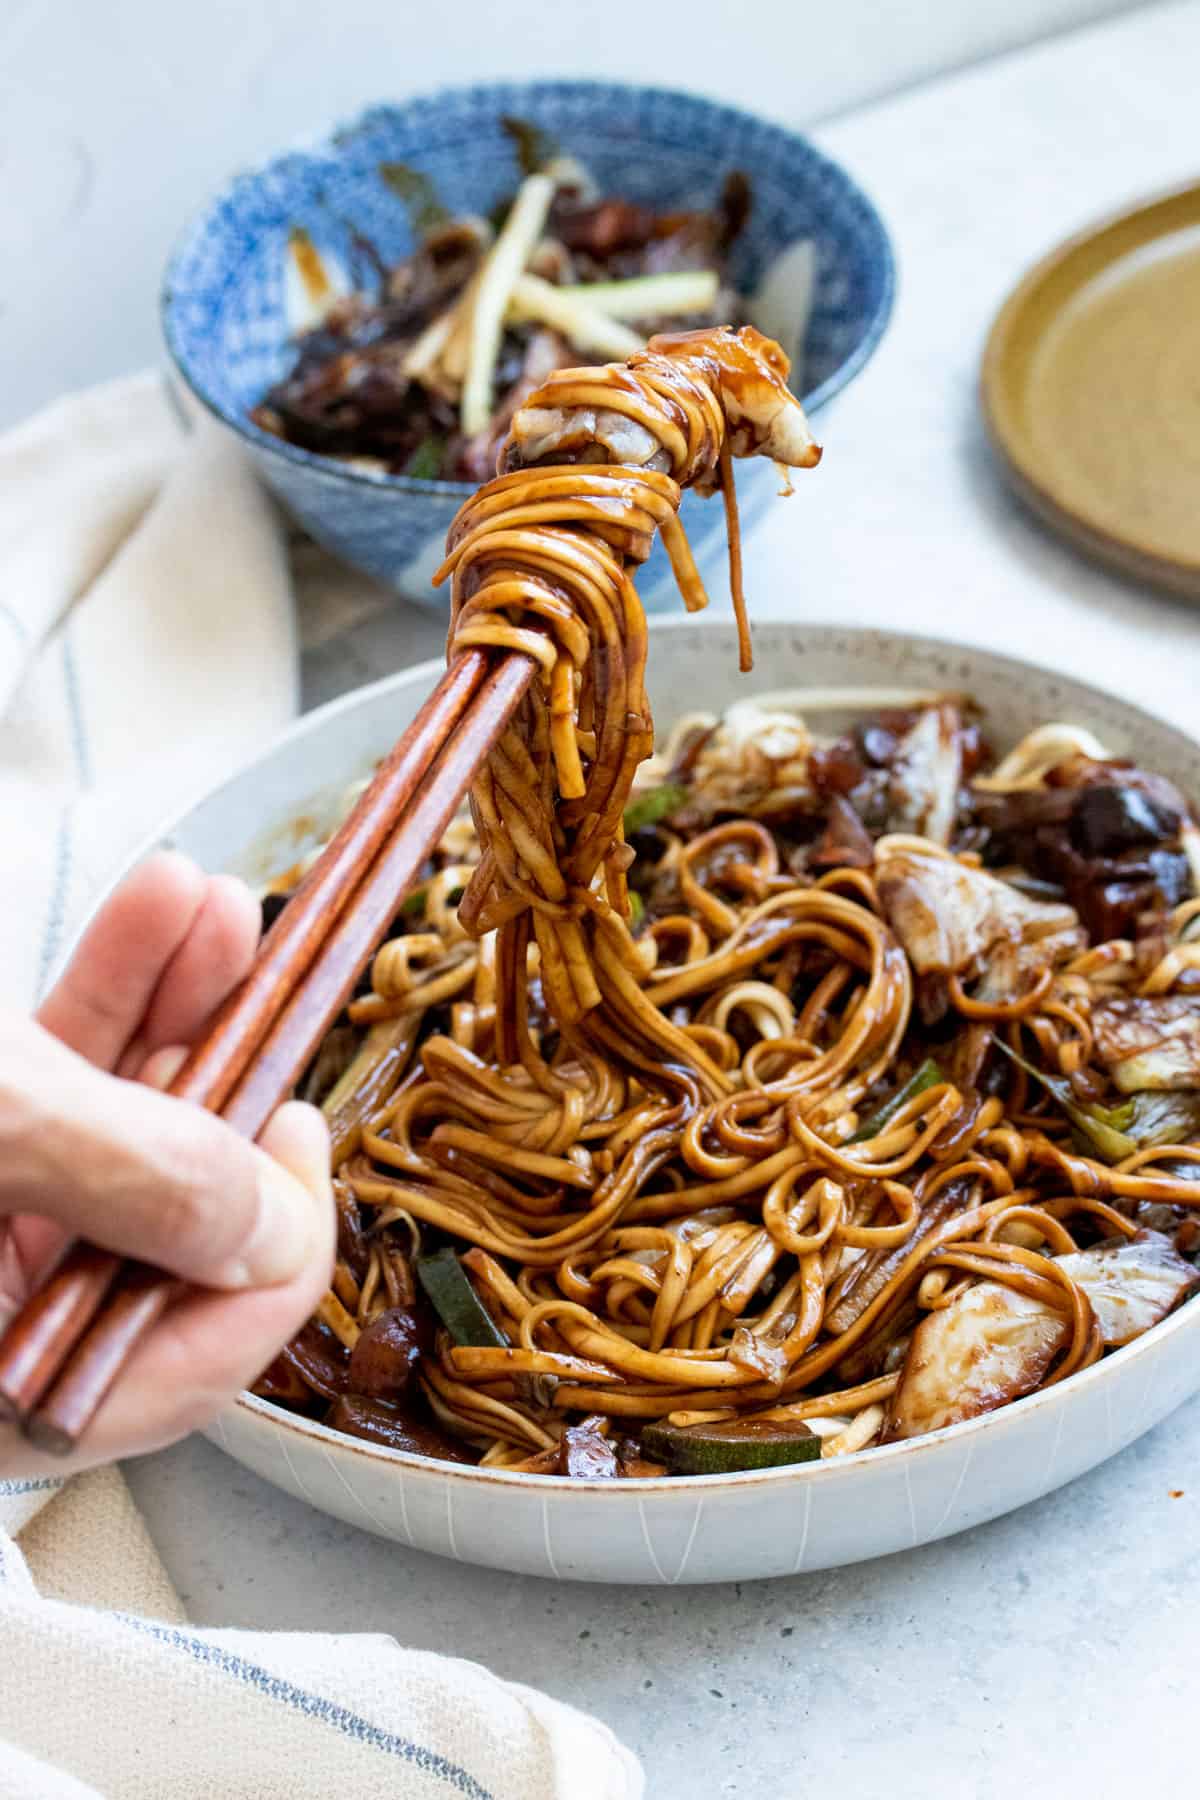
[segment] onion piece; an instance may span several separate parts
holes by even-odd
[[[1180,844],[1189,866],[1193,889],[1196,893],[1200,893],[1200,829],[1189,820],[1184,823],[1180,833]]]
[[[483,430],[491,416],[493,379],[502,337],[504,320],[514,285],[522,274],[527,260],[542,234],[557,185],[553,177],[539,174],[525,178],[506,222],[480,270],[471,308],[470,346],[461,405],[461,427],[467,437]]]
[[[657,466],[663,455],[655,435],[645,426],[615,409],[521,407],[514,416],[509,437],[519,450],[521,462],[525,466],[557,452],[560,461],[586,446],[598,445],[607,451],[611,463],[633,466]]]
[[[638,321],[710,312],[718,299],[719,278],[715,270],[696,270],[649,275],[614,281],[565,284],[556,291],[573,300],[602,312],[611,320]]]
[[[599,306],[582,298],[579,291],[558,286],[526,271],[513,285],[507,316],[511,322],[535,321],[553,328],[580,351],[625,358],[643,349],[645,340],[627,326],[619,323]]]
[[[315,1316],[328,1326],[347,1350],[354,1351],[361,1334],[357,1323],[349,1314],[334,1292],[328,1290],[315,1308]]]
[[[358,1149],[364,1122],[386,1102],[406,1071],[414,1050],[423,1013],[411,1010],[370,1028],[355,1056],[321,1106],[330,1130],[332,1163],[335,1168]]]
[[[876,1404],[867,1407],[861,1412],[838,1433],[828,1436],[822,1446],[822,1457],[830,1458],[852,1454],[866,1447],[872,1442],[884,1422],[885,1410],[882,1405]]]
[[[410,379],[420,381],[426,385],[438,385],[440,373],[439,364],[449,341],[455,320],[455,309],[449,309],[435,317],[410,346],[402,362],[403,373]]]

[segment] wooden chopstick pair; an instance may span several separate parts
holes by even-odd
[[[251,973],[221,1008],[168,1091],[218,1113],[241,1134],[254,1139],[303,1072],[459,805],[477,768],[507,724],[528,686],[536,665],[523,654],[470,650],[455,660],[265,937]],[[28,1440],[51,1453],[66,1454],[76,1445],[134,1349],[184,1285],[170,1275],[88,1244],[75,1243],[0,1335],[0,1422],[16,1420]]]

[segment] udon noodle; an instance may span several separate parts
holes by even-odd
[[[1200,1167],[1200,1020],[1196,826],[1180,794],[1068,725],[1042,727],[995,765],[968,701],[948,695],[899,694],[864,718],[856,695],[818,694],[681,721],[657,756],[643,685],[647,634],[629,572],[661,531],[690,604],[704,597],[675,516],[681,487],[722,488],[731,504],[730,455],[759,450],[796,465],[816,456],[776,351],[752,333],[706,333],[655,342],[627,367],[556,374],[515,419],[501,475],[462,508],[442,573],[454,581],[449,657],[474,644],[532,656],[540,673],[396,927],[309,1078],[331,1122],[342,1237],[333,1291],[257,1391],[366,1438],[509,1469],[604,1477],[718,1471],[850,1452],[951,1424],[1068,1377],[1154,1324],[1194,1290]],[[749,662],[735,553],[734,594]]]

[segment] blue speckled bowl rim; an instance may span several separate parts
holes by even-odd
[[[477,490],[471,482],[429,480],[359,469],[292,444],[256,426],[246,415],[223,404],[193,377],[175,330],[174,306],[179,267],[196,233],[226,196],[240,184],[259,180],[288,155],[337,148],[337,139],[357,133],[380,110],[402,110],[413,105],[479,103],[517,91],[549,98],[585,93],[597,98],[608,95],[639,108],[678,99],[708,108],[713,119],[727,129],[755,126],[801,146],[863,211],[876,228],[882,279],[878,303],[855,350],[802,401],[808,413],[815,413],[858,375],[877,349],[889,322],[894,305],[897,282],[895,257],[889,232],[873,201],[841,165],[823,153],[802,133],[688,89],[580,80],[552,80],[519,84],[505,82],[443,87],[394,102],[375,102],[363,108],[351,121],[308,134],[268,157],[239,171],[194,212],[177,238],[166,265],[159,296],[160,325],[172,365],[193,396],[213,415],[258,449],[335,480],[360,484],[377,490],[465,498]]]

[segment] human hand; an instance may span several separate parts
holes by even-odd
[[[335,1232],[325,1123],[314,1109],[294,1102],[278,1110],[254,1147],[209,1112],[161,1094],[212,1013],[250,967],[259,935],[259,909],[245,886],[227,877],[208,877],[181,856],[158,853],[127,879],[90,926],[74,958],[34,1019],[0,1011],[0,1326],[35,1287],[71,1236],[159,1265],[191,1284],[134,1353],[75,1453],[67,1459],[50,1458],[27,1445],[13,1426],[0,1427],[0,1475],[59,1473],[159,1447],[208,1422],[236,1392],[251,1383],[311,1312],[330,1281]]]

